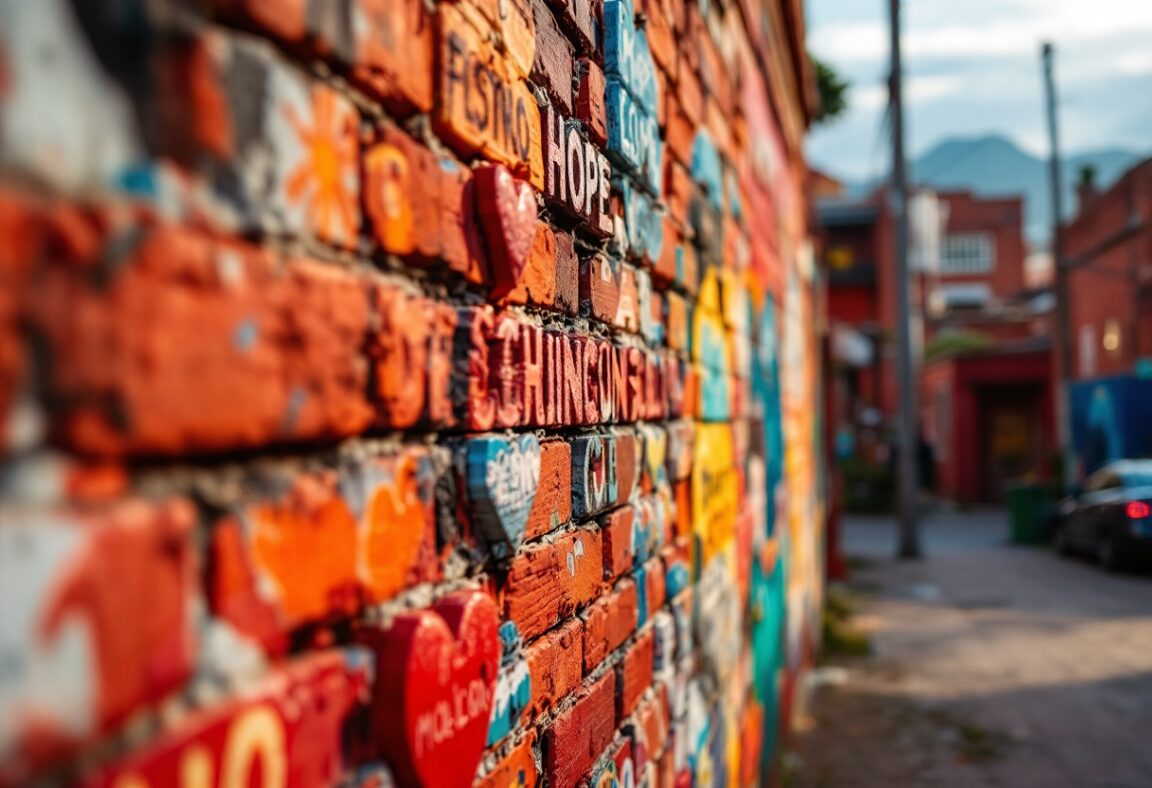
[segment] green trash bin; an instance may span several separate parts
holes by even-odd
[[[1013,544],[1026,545],[1037,545],[1046,543],[1049,536],[1047,532],[1047,523],[1050,516],[1051,503],[1048,488],[1042,484],[1021,482],[1010,485],[1007,492],[1010,526],[1010,539]]]

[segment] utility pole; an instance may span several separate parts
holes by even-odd
[[[1043,42],[1041,49],[1045,86],[1047,121],[1050,146],[1049,170],[1052,217],[1051,251],[1055,278],[1056,320],[1056,340],[1059,374],[1056,391],[1057,436],[1062,459],[1061,481],[1066,490],[1072,482],[1074,461],[1071,444],[1069,399],[1072,364],[1068,286],[1069,265],[1064,252],[1062,232],[1063,211],[1062,172],[1058,132],[1057,101],[1053,70],[1054,51],[1051,42]]]
[[[918,514],[918,488],[916,467],[917,435],[916,391],[918,380],[912,346],[912,311],[910,294],[908,192],[904,135],[901,43],[900,0],[889,0],[891,66],[889,83],[892,135],[892,178],[890,203],[894,209],[896,224],[896,261],[898,325],[896,370],[899,396],[898,448],[899,542],[897,555],[901,558],[918,558],[921,553]]]

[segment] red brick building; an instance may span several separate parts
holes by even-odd
[[[912,303],[922,321],[926,360],[921,382],[921,435],[934,453],[938,494],[951,499],[977,500],[999,498],[1002,479],[1043,470],[1052,432],[1051,381],[1046,335],[1050,296],[1026,289],[1022,199],[1018,197],[984,198],[962,191],[926,195],[939,222],[939,264],[913,271]],[[842,370],[836,389],[841,401],[837,419],[860,439],[855,444],[869,460],[886,462],[884,449],[897,407],[894,349],[897,328],[894,221],[882,191],[862,201],[824,200],[819,209],[825,232],[825,259],[830,272],[829,315],[835,325],[852,328],[873,340],[873,354],[865,364]],[[998,425],[1020,437],[1010,445],[992,436]]]
[[[1106,191],[1096,193],[1091,186],[1081,187],[1079,212],[1064,230],[1065,253],[1071,268],[1069,283],[1073,379],[1085,379],[1133,372],[1137,360],[1152,357],[1152,158],[1134,166]]]

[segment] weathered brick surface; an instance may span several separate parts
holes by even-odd
[[[528,713],[534,717],[555,707],[580,685],[583,677],[583,627],[580,619],[571,619],[564,624],[550,631],[531,644],[526,650],[526,659],[531,677],[532,698]]]
[[[554,541],[527,546],[515,560],[509,574],[504,601],[506,616],[516,623],[523,637],[530,638],[542,633],[583,607],[597,596],[602,582],[602,559],[600,533],[595,529],[581,529],[558,536]]]
[[[637,590],[634,582],[629,579],[620,582],[610,594],[598,600],[584,613],[584,631],[583,654],[585,672],[591,672],[613,651],[629,637],[637,625]]]
[[[608,672],[578,695],[574,706],[559,714],[544,734],[544,758],[545,774],[551,785],[576,785],[589,771],[592,765],[612,739],[615,730],[614,709],[616,682],[615,673]]]
[[[0,617],[0,784],[158,785],[382,785],[693,784],[739,762],[727,781],[768,784],[778,720],[812,652],[819,560],[818,354],[819,296],[812,283],[801,136],[807,115],[802,26],[782,0],[203,0],[7,2],[0,44],[0,582],[13,614]]]
[[[628,648],[618,669],[617,692],[617,714],[619,719],[629,716],[634,709],[639,698],[652,684],[654,644],[653,629],[648,629]]]

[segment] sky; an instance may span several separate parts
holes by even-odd
[[[1152,153],[1152,0],[903,0],[903,25],[907,150],[912,159],[947,137],[976,137],[994,133],[1006,136],[1034,155],[1047,156],[1040,49],[1042,40],[1052,41],[1056,51],[1056,76],[1061,103],[1060,134],[1065,155],[1117,147],[1143,154]],[[862,180],[887,171],[887,153],[882,123],[886,105],[887,39],[887,0],[806,0],[809,49],[851,83],[848,109],[839,119],[809,134],[808,158],[816,166],[844,179]]]

